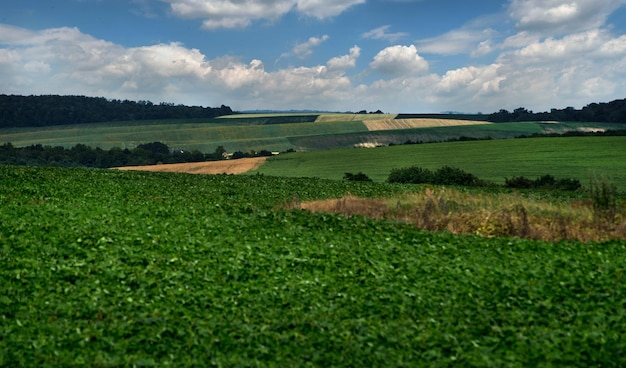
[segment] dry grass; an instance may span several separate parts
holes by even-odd
[[[297,203],[292,203],[288,207],[315,211],[353,215],[362,215],[377,219],[389,219],[410,223],[420,228],[433,231],[446,231],[456,234],[477,234],[487,237],[503,236],[545,240],[546,241],[577,240],[585,242],[626,239],[626,218],[621,214],[616,215],[611,223],[596,216],[591,201],[581,201],[558,204],[528,199],[518,194],[468,194],[455,189],[429,189],[400,198],[370,199],[349,196],[344,198]]]
[[[197,174],[239,174],[256,169],[266,161],[267,157],[257,157],[255,158],[244,158],[233,160],[227,160],[202,162],[171,164],[120,167],[115,169],[124,170],[148,171],[159,172],[175,172]]]
[[[390,130],[405,129],[438,127],[455,126],[461,126],[485,124],[490,124],[492,123],[481,121],[457,120],[449,119],[419,118],[413,119],[388,119],[370,120],[362,122],[365,124],[369,131]]]

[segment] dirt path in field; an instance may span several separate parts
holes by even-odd
[[[232,160],[187,163],[140,166],[119,167],[114,169],[125,170],[145,171],[164,172],[176,172],[196,174],[239,174],[256,169],[266,161],[267,157],[260,157],[256,158],[244,158]]]

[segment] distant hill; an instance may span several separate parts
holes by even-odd
[[[216,108],[208,107],[176,105],[171,103],[165,103],[155,104],[149,101],[109,100],[103,97],[69,96],[50,95],[34,96],[2,95],[0,97],[0,128],[19,127],[37,127],[117,121],[138,121],[147,120],[212,118],[234,113],[230,107],[224,105]]]

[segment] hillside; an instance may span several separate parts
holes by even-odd
[[[214,152],[217,147],[222,146],[229,152],[272,151],[313,151],[323,149],[361,147],[418,142],[437,142],[456,139],[460,137],[475,139],[489,137],[495,139],[508,138],[539,133],[560,133],[569,131],[588,130],[625,129],[626,124],[582,122],[551,124],[536,122],[496,124],[481,121],[435,118],[400,118],[396,115],[364,114],[327,114],[315,115],[305,114],[293,115],[254,114],[250,115],[233,115],[212,119],[131,121],[55,126],[40,128],[10,128],[0,129],[0,144],[9,143],[17,147],[39,144],[46,146],[70,148],[80,143],[94,148],[109,149],[113,148],[132,149],[139,145],[157,141],[165,143],[173,150],[198,151],[205,153]]]
[[[626,190],[626,167],[623,159],[626,155],[626,137],[562,137],[558,138],[536,138],[407,145],[369,149],[346,149],[324,150],[312,152],[283,154],[271,158],[258,169],[259,173],[274,176],[303,177],[316,177],[328,179],[340,180],[346,172],[356,173],[361,171],[374,180],[380,182],[386,180],[392,169],[415,166],[431,169],[437,169],[445,165],[460,168],[477,176],[482,179],[502,184],[507,177],[525,176],[534,178],[549,174],[562,178],[576,178],[584,185],[588,184],[591,178],[605,176],[611,178],[621,190]]]

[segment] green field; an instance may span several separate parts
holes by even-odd
[[[167,123],[151,122],[147,124],[97,124],[51,127],[43,129],[31,128],[17,128],[0,130],[0,141],[9,142],[18,147],[32,144],[71,147],[78,143],[105,149],[114,147],[133,148],[139,144],[157,141],[165,143],[173,149],[196,150],[207,153],[212,152],[221,145],[231,152],[238,150],[246,151],[263,149],[281,151],[293,148],[288,138],[304,135],[339,134],[367,129],[359,122],[335,123],[303,123],[258,125],[233,122],[234,119],[216,119],[205,122],[183,123]]]
[[[282,154],[272,158],[259,168],[258,172],[269,175],[297,177],[315,177],[339,180],[347,172],[355,173],[363,172],[375,181],[385,181],[392,169],[413,166],[418,166],[434,170],[446,165],[460,168],[477,176],[482,179],[504,184],[505,177],[523,176],[533,178],[548,174],[561,178],[576,178],[586,185],[593,176],[611,178],[621,190],[626,190],[626,137],[563,137],[561,138],[536,138],[480,141],[409,145],[368,149],[342,149],[311,152]]]
[[[97,170],[0,166],[0,367],[115,366],[296,366],[377,367],[400,366],[435,367],[626,366],[626,309],[626,242],[587,244],[572,242],[549,243],[527,240],[428,233],[400,223],[276,208],[296,197],[303,200],[347,195],[378,196],[421,189],[412,186],[259,176],[210,176]],[[399,154],[412,146],[388,149]],[[353,150],[373,154],[377,150]]]
[[[435,142],[464,137],[480,138],[489,137],[496,139],[509,138],[536,133],[559,132],[589,128],[610,129],[624,129],[626,124],[590,123],[562,123],[556,124],[534,123],[511,123],[407,129],[369,132],[362,121],[368,119],[393,119],[396,115],[382,114],[239,114],[213,119],[202,119],[190,121],[179,121],[175,120],[157,121],[116,122],[39,128],[12,128],[0,129],[0,144],[11,143],[17,147],[39,144],[46,146],[62,146],[68,148],[80,144],[107,149],[115,147],[132,149],[138,145],[157,141],[165,143],[174,150],[198,150],[204,153],[212,153],[219,146],[225,147],[228,152],[240,151],[245,152],[265,150],[272,151],[311,151],[333,148],[348,148],[366,144],[382,145],[401,144],[407,141]]]

